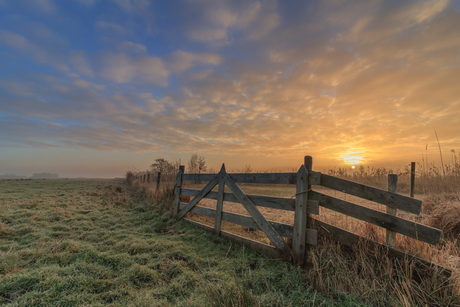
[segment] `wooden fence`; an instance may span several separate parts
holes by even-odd
[[[398,217],[395,211],[400,210],[418,215],[423,201],[395,193],[397,176],[390,176],[389,191],[386,191],[321,173],[312,171],[312,157],[306,155],[304,163],[296,173],[248,173],[228,174],[223,166],[218,174],[186,174],[182,165],[176,177],[175,196],[173,208],[176,219],[183,219],[188,212],[210,217],[215,219],[215,225],[212,227],[184,218],[189,222],[235,240],[273,257],[289,260],[302,265],[305,261],[306,247],[318,244],[318,235],[324,236],[348,245],[355,245],[363,238],[355,234],[319,220],[313,216],[318,214],[320,206],[386,229],[387,233],[386,245],[374,242],[384,247],[392,256],[416,258],[421,264],[430,265],[427,261],[404,253],[396,249],[396,233],[401,234],[431,244],[439,243],[441,234],[440,230]],[[279,184],[296,184],[295,199],[254,195],[246,195],[236,183]],[[371,209],[354,203],[329,196],[312,190],[310,185],[318,185],[355,196],[387,206],[387,213]],[[264,232],[274,246],[266,244],[220,230],[222,220]],[[256,207],[273,208],[295,212],[294,225],[290,225],[267,220]],[[246,216],[223,211],[223,201],[241,203],[250,215]],[[202,190],[183,188],[183,181],[210,181]],[[217,200],[216,210],[196,205],[204,198]],[[180,202],[181,195],[194,197],[187,203]],[[286,242],[285,238],[292,238],[292,246]],[[223,192],[226,184],[232,193]],[[218,185],[218,191],[211,190]]]
[[[139,182],[146,183],[156,182],[156,193],[159,190],[161,181],[161,172],[157,172],[157,177],[155,182],[154,179],[154,174],[149,172],[146,173],[138,174],[135,175],[135,177]]]

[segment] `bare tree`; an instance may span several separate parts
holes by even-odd
[[[198,173],[205,172],[206,172],[207,168],[208,167],[204,164],[206,164],[205,159],[203,156],[199,156],[198,159],[197,163],[198,167]]]
[[[188,163],[189,172],[192,173],[200,173],[205,172],[207,168],[205,160],[206,159],[202,156],[198,156],[198,154],[192,154],[192,155]]]
[[[250,164],[248,165],[244,165],[246,166],[242,169],[242,173],[252,173],[253,171],[253,170]]]
[[[155,172],[159,172],[164,173],[173,171],[173,166],[170,162],[163,158],[157,158],[153,164],[151,164],[150,168]]]
[[[188,162],[188,172],[193,173],[197,173],[198,171],[198,155],[193,153],[189,161]]]

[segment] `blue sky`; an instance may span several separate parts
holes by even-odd
[[[35,172],[59,172],[61,176],[121,177],[127,169],[145,169],[158,157],[187,160],[193,152],[205,156],[210,166],[216,169],[224,161],[229,169],[237,169],[249,164],[256,169],[297,169],[306,154],[312,155],[317,168],[342,166],[348,156],[359,156],[363,164],[395,167],[420,160],[427,144],[429,159],[437,163],[435,129],[448,158],[452,149],[460,153],[460,31],[459,1],[249,1],[45,0],[0,0],[0,173],[11,172],[29,175]]]

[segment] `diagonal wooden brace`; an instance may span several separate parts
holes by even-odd
[[[290,260],[291,256],[291,252],[290,247],[282,237],[266,219],[254,204],[231,178],[227,173],[225,177],[225,182],[231,191],[246,209],[256,223],[260,228],[267,236],[274,245],[279,251],[284,258]]]
[[[176,219],[180,219],[186,215],[193,207],[211,191],[219,182],[219,174],[218,174],[200,191],[198,195],[193,198],[187,205],[184,209],[183,209],[176,215]]]

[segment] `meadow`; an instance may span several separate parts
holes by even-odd
[[[112,180],[60,180],[5,180],[0,182],[0,305],[5,306],[329,306],[336,304],[351,306],[361,305],[363,301],[354,296],[340,293],[328,298],[323,296],[306,282],[307,278],[302,268],[262,256],[244,247],[182,222],[177,222],[171,218],[169,209],[172,200],[168,191],[154,195],[145,186]]]
[[[458,274],[459,268],[460,202],[457,176],[443,177],[432,174],[418,175],[416,185],[416,197],[424,200],[422,223],[442,229],[444,233],[441,243],[435,246],[398,238],[398,248],[417,255],[450,269],[455,273],[449,279],[432,270],[418,271],[413,262],[392,259],[377,249],[367,246],[348,247],[325,239],[308,251],[314,268],[303,268],[281,261],[268,258],[240,245],[182,221],[176,221],[171,217],[172,182],[164,182],[161,190],[156,192],[153,184],[140,183],[129,176],[128,181],[102,180],[22,180],[0,181],[0,305],[10,306],[334,306],[460,306]],[[379,230],[371,225],[359,225],[350,218],[341,217],[337,214],[322,212],[322,217],[330,222],[364,236],[379,241],[383,240]],[[255,186],[250,184],[241,186],[246,193],[290,197],[295,194],[293,186]],[[339,176],[383,188],[386,184],[386,170],[380,175],[371,172],[355,173],[342,172]],[[266,238],[260,232],[229,224],[223,224],[223,230],[266,242]],[[264,213],[268,219],[289,223],[293,216],[268,209]],[[398,187],[400,193],[407,193],[408,177],[401,174]],[[239,204],[224,203],[224,211],[243,213]],[[189,214],[189,218],[212,224],[212,220]],[[211,200],[204,200],[200,205],[214,207]],[[335,197],[352,197],[336,191]],[[201,183],[190,183],[188,187],[201,187]]]

